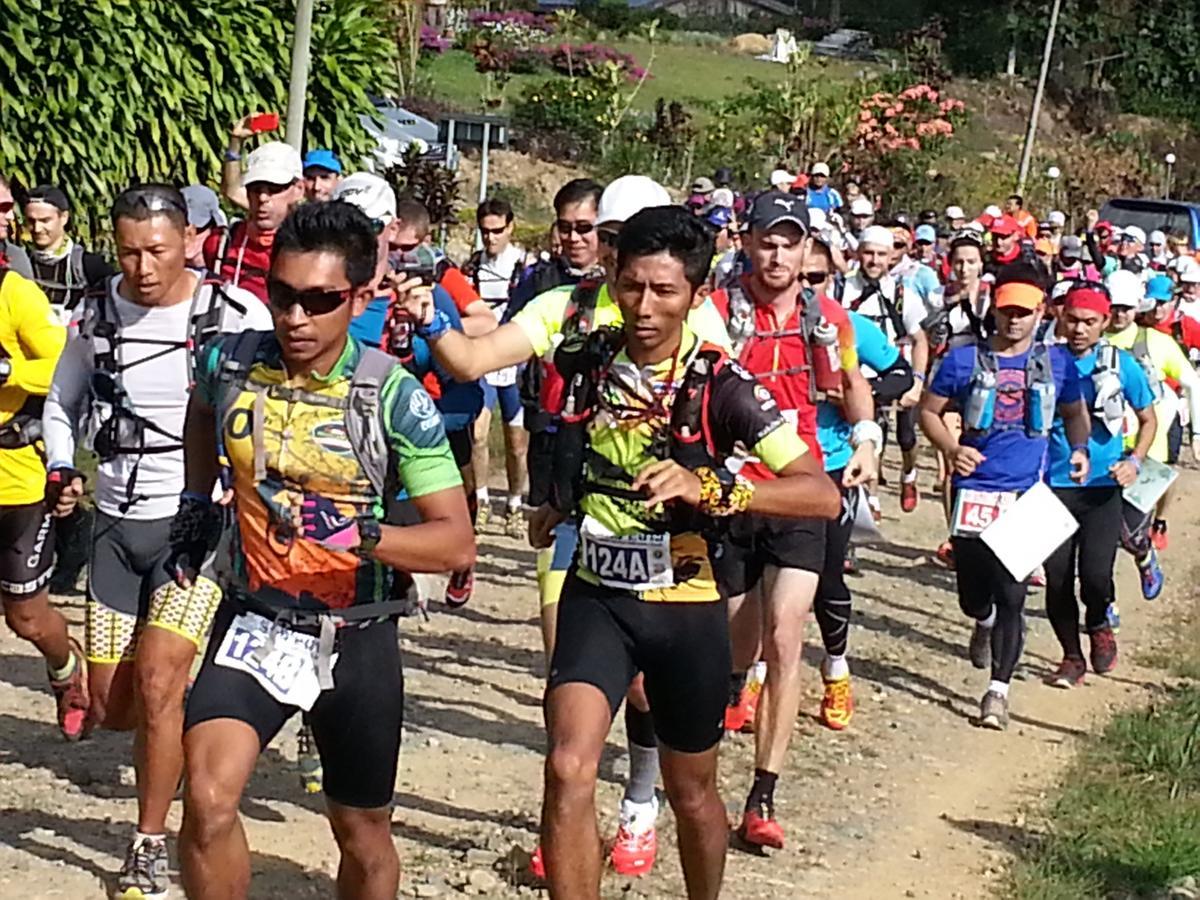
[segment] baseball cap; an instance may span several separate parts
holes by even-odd
[[[715,189],[715,185],[713,181],[706,176],[700,176],[692,183],[692,192],[698,194],[709,194]]]
[[[1003,213],[999,206],[993,204],[986,207],[983,214],[990,219],[994,219],[1000,217]]]
[[[1040,233],[1044,231],[1052,231],[1053,227],[1051,223],[1047,220],[1038,223],[1037,230]]]
[[[1175,259],[1168,267],[1173,268],[1177,275],[1180,283],[1189,284],[1193,284],[1200,283],[1200,264],[1193,257],[1181,256]]]
[[[642,175],[625,175],[616,179],[607,186],[601,196],[597,211],[596,224],[623,223],[641,210],[652,207],[673,205],[667,190],[649,177]]]
[[[1170,277],[1164,274],[1157,274],[1149,280],[1146,286],[1146,297],[1157,302],[1168,302],[1173,299],[1174,289],[1174,283]]]
[[[950,205],[945,210],[945,216],[948,220],[965,219],[966,217],[962,207],[955,205]]]
[[[1006,308],[1019,308],[1029,310],[1033,310],[1043,303],[1045,298],[1045,292],[1040,286],[1019,281],[1013,281],[1002,284],[995,289],[993,302],[997,309]]]
[[[204,229],[214,224],[220,227],[227,227],[227,218],[220,208],[218,197],[212,189],[204,185],[192,184],[181,189],[181,193],[186,202],[188,223],[197,229]]]
[[[1165,245],[1166,241],[1166,236],[1164,232],[1160,230],[1152,230],[1149,235],[1147,242],[1152,245]]]
[[[44,203],[52,206],[61,211],[70,211],[70,204],[65,193],[61,188],[53,185],[39,185],[28,192],[26,203]]]
[[[1145,285],[1137,274],[1127,270],[1117,270],[1108,275],[1105,281],[1105,285],[1108,289],[1114,307],[1140,307],[1145,296]]]
[[[1143,229],[1135,225],[1123,227],[1121,234],[1121,238],[1131,240],[1142,244],[1146,244],[1146,234]]]
[[[855,198],[850,205],[849,211],[851,215],[860,216],[869,216],[874,215],[875,211],[874,207],[871,201],[865,197],[860,196]]]
[[[795,176],[782,169],[776,169],[769,175],[769,182],[775,189],[780,190],[787,188],[795,181]]]
[[[343,170],[342,164],[335,154],[329,149],[318,148],[311,150],[304,156],[302,169],[305,173],[312,168],[320,168],[336,174],[341,174]]]
[[[356,172],[342,179],[334,189],[330,199],[344,201],[358,208],[370,219],[387,224],[396,217],[397,200],[394,190],[381,176],[367,172]]]
[[[732,209],[724,206],[712,206],[704,215],[704,221],[718,229],[725,228],[731,224],[734,218]]]
[[[859,247],[869,244],[884,247],[891,251],[893,242],[893,232],[884,226],[874,225],[865,229],[859,238]]]
[[[299,152],[288,143],[273,141],[262,144],[249,154],[245,170],[242,175],[241,183],[243,188],[258,181],[276,185],[287,185],[302,177],[303,169]]]
[[[1007,236],[1015,234],[1021,230],[1019,225],[1013,217],[1005,214],[1001,214],[992,217],[989,228],[991,233],[1002,236]]]
[[[732,189],[727,187],[718,187],[712,193],[709,198],[712,204],[716,206],[726,207],[732,209],[735,203],[735,195]]]
[[[828,177],[830,174],[830,169],[827,163],[823,162],[814,162],[810,169],[810,174],[814,176],[824,176]]]
[[[1074,235],[1067,235],[1062,237],[1060,242],[1059,253],[1063,258],[1070,259],[1082,260],[1084,253],[1082,240],[1078,237]]]
[[[1066,218],[1064,212],[1057,210],[1053,210],[1048,215],[1047,220],[1053,227],[1064,227],[1066,223]]]
[[[768,230],[784,223],[792,223],[807,233],[810,227],[808,210],[803,200],[793,195],[778,191],[768,191],[757,197],[748,215],[748,226],[754,230]]]
[[[931,225],[925,224],[920,226],[916,229],[915,238],[917,243],[936,243],[937,237],[936,229]]]

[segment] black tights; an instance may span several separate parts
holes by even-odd
[[[1075,590],[1076,576],[1079,583],[1079,600],[1083,602],[1085,630],[1090,634],[1106,626],[1106,610],[1113,597],[1112,577],[1122,521],[1122,495],[1120,487],[1057,488],[1053,491],[1079,523],[1079,529],[1045,561],[1047,614],[1066,657],[1083,658],[1079,630],[1079,613]]]
[[[986,620],[994,609],[995,621],[991,635],[992,661],[992,680],[1004,683],[1010,682],[1023,648],[1025,627],[1023,611],[1028,581],[1017,582],[984,542],[975,537],[952,537],[959,602],[962,612],[976,621]]]
[[[849,498],[857,489],[843,489],[843,506],[839,518],[826,523],[825,557],[814,605],[814,611],[826,653],[830,656],[842,656],[846,654],[851,613],[851,595],[845,581],[844,564],[853,528],[853,516],[848,507]],[[827,473],[840,486],[844,469]]]

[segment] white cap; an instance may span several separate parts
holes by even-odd
[[[815,176],[820,175],[828,177],[830,174],[830,169],[827,163],[823,162],[814,162],[810,169],[810,174]]]
[[[994,219],[997,219],[1004,215],[1004,211],[994,203],[982,212],[986,216],[990,216]]]
[[[771,172],[769,180],[771,185],[778,189],[785,190],[790,187],[795,180],[795,176],[782,169],[777,169]]]
[[[1143,229],[1135,225],[1131,225],[1124,228],[1121,233],[1122,237],[1131,238],[1137,242],[1142,244],[1146,244],[1146,234]]]
[[[1185,256],[1181,256],[1173,260],[1171,264],[1178,276],[1180,283],[1189,284],[1193,284],[1200,283],[1200,262],[1191,257]]]
[[[1056,227],[1064,227],[1066,223],[1066,216],[1062,211],[1054,210],[1048,214],[1047,221],[1052,225]]]
[[[872,216],[875,212],[874,206],[868,198],[860,196],[854,199],[850,205],[849,211],[851,215],[860,216]]]
[[[964,230],[972,231],[980,235],[985,234],[985,229],[982,222],[975,220],[971,220],[964,224]]]
[[[868,244],[879,246],[891,250],[893,242],[893,233],[887,228],[876,224],[865,229],[859,237],[859,244],[860,248]]]
[[[1162,230],[1153,230],[1148,237],[1148,243],[1152,245],[1156,244],[1161,245],[1165,245],[1166,241],[1166,236]]]
[[[826,229],[829,224],[828,217],[824,209],[817,207],[808,207],[809,227],[810,232],[817,232]]]
[[[357,172],[343,178],[334,189],[330,199],[344,201],[359,208],[368,218],[386,223],[390,222],[396,217],[397,199],[394,191],[387,181],[378,175],[367,172]]]
[[[732,188],[722,187],[714,189],[709,198],[711,203],[716,206],[729,208],[733,208],[735,203],[735,196]]]
[[[618,178],[609,184],[602,193],[598,206],[596,224],[601,225],[608,223],[623,223],[637,213],[647,208],[672,205],[672,201],[666,189],[645,175],[626,175]]]
[[[245,170],[240,181],[243,188],[257,181],[275,185],[287,185],[303,177],[301,157],[299,151],[287,143],[275,141],[262,144],[248,155]]]
[[[949,220],[962,219],[966,218],[964,211],[960,206],[952,205],[945,208],[945,217]]]
[[[1145,284],[1137,274],[1127,270],[1117,270],[1108,275],[1105,281],[1105,285],[1110,295],[1113,306],[1131,307],[1136,308],[1140,307],[1145,296]]]

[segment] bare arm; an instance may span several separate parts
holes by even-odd
[[[832,519],[840,515],[842,506],[841,494],[837,486],[824,471],[814,454],[805,453],[779,471],[776,478],[756,483],[754,493],[747,510],[759,514],[798,518],[817,518]]]
[[[388,566],[410,572],[437,572],[460,571],[474,564],[476,556],[475,538],[463,490],[456,486],[411,499],[421,518],[420,524],[405,526],[382,524],[380,541],[370,556]]]
[[[1153,405],[1151,404],[1140,410],[1135,410],[1139,427],[1137,440],[1131,455],[1137,457],[1139,461],[1146,459],[1149,450],[1157,434],[1158,424],[1157,416]]]
[[[470,337],[463,333],[453,330],[447,331],[442,337],[430,341],[432,354],[457,381],[472,381],[496,370],[523,362],[533,355],[533,347],[521,327],[515,323],[509,322],[479,337]]]
[[[245,188],[241,186],[242,165],[240,159],[229,159],[228,155],[236,155],[240,156],[244,139],[254,134],[248,127],[249,116],[245,116],[231,129],[228,153],[222,164],[221,190],[223,195],[230,203],[244,210],[250,208]]]
[[[211,496],[220,470],[217,440],[215,410],[201,399],[193,391],[188,404],[184,434],[185,490],[204,496]]]
[[[498,322],[492,309],[484,300],[475,300],[462,311],[461,318],[463,332],[469,337],[478,337],[493,331],[498,327]]]

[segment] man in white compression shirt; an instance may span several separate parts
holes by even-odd
[[[86,434],[100,459],[95,489],[96,521],[91,547],[85,638],[92,703],[87,726],[137,731],[135,758],[139,806],[137,827],[118,881],[117,897],[165,898],[167,886],[166,817],[182,771],[183,696],[194,654],[209,627],[221,592],[206,578],[190,589],[178,588],[168,570],[169,531],[184,486],[183,429],[192,378],[192,356],[203,340],[218,333],[271,328],[269,310],[249,292],[205,281],[203,272],[186,268],[186,244],[190,237],[185,200],[177,190],[163,184],[126,189],[111,210],[121,271],[80,306],[51,385],[44,412],[44,433],[50,472],[48,494],[60,516],[70,513],[84,487],[74,464],[77,445]]]

